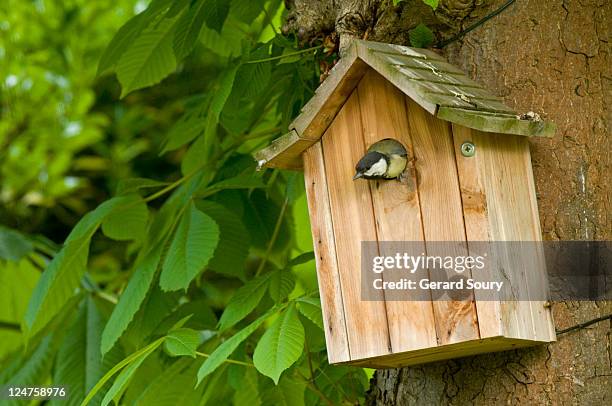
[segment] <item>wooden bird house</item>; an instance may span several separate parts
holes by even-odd
[[[504,280],[510,294],[525,294],[534,300],[517,299],[479,300],[478,292],[463,300],[386,300],[383,293],[375,300],[364,300],[362,295],[361,258],[363,242],[381,243],[392,241],[421,242],[424,253],[439,241],[455,241],[468,252],[476,242],[519,241],[541,241],[541,236],[528,141],[529,136],[551,136],[555,127],[532,114],[520,116],[496,97],[433,51],[355,40],[291,125],[290,131],[256,154],[256,158],[262,166],[304,171],[329,361],[380,368],[404,366],[555,341],[555,332],[550,311],[545,299],[533,293],[535,289],[546,290],[546,272],[543,254],[537,249],[528,255],[518,252],[501,254],[485,272]],[[408,151],[409,160],[403,181],[352,180],[356,163],[374,142],[389,137],[400,141]]]

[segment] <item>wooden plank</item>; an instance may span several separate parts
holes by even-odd
[[[292,130],[288,133],[276,139],[267,147],[254,153],[254,157],[260,167],[269,167],[294,170],[301,170],[303,165],[301,156],[303,151],[312,145],[313,141],[305,140],[301,139],[296,132]]]
[[[351,358],[358,359],[386,354],[391,352],[384,299],[381,291],[376,301],[361,301],[361,241],[376,241],[376,234],[371,197],[367,182],[356,182],[352,180],[355,164],[365,152],[363,141],[358,96],[354,91],[323,137],[322,141],[328,185],[336,249],[342,287],[348,338]]]
[[[378,240],[382,242],[389,241],[413,241],[422,243],[409,245],[418,251],[413,255],[420,255],[425,250],[415,172],[407,169],[404,184],[396,181],[369,182],[373,201]],[[410,137],[403,93],[377,73],[371,70],[364,77],[358,87],[364,138],[366,147],[383,138],[394,138],[404,145],[412,156],[412,141]],[[386,301],[387,316],[393,353],[429,347],[433,347],[437,345],[433,308],[431,302],[410,300],[410,292],[405,292],[407,299],[400,301]],[[390,245],[379,244],[379,255],[394,256],[395,252]]]
[[[541,234],[537,217],[537,208],[535,204],[535,190],[530,186],[532,175],[529,161],[529,150],[527,140],[522,137],[510,137],[499,134],[489,134],[476,131],[474,135],[474,143],[482,158],[478,160],[486,194],[491,241],[532,242],[526,248],[537,246],[533,243],[541,240]],[[517,299],[502,302],[501,306],[502,318],[507,336],[542,341],[555,341],[549,309],[544,307],[541,290],[546,278],[543,253],[537,249],[528,253],[516,244],[496,244],[496,260],[516,292]],[[525,295],[530,299],[525,301]]]
[[[462,209],[452,136],[449,124],[435,118],[413,101],[407,97],[407,110],[416,161],[419,194],[426,245],[426,255],[431,256],[454,256],[467,255]],[[434,311],[439,344],[446,344],[479,338],[476,309],[472,297],[465,300],[434,301]],[[444,276],[448,278],[456,276],[455,272],[438,269],[431,271],[432,280]],[[442,251],[436,241],[457,242],[457,244],[447,244]]]
[[[302,109],[301,113],[288,127],[295,130],[302,139],[316,140],[320,139],[324,132],[331,123],[368,68],[366,64],[357,57],[355,45],[351,45],[346,53],[332,69],[329,75],[317,89],[314,95]]]
[[[350,361],[344,364],[356,366],[374,368],[393,368],[420,365],[428,363],[482,354],[516,349],[534,346],[541,343],[528,340],[513,339],[502,337],[491,337],[484,339],[458,343],[404,353],[388,355],[378,357],[366,360],[356,361]]]
[[[364,45],[363,42],[357,42],[357,54],[359,58],[363,59],[366,63],[412,99],[430,113],[434,115],[437,109],[437,105],[424,96],[423,89],[421,85],[410,80],[402,73],[397,70],[394,65],[390,64],[387,60],[378,53],[371,49],[371,44]]]
[[[305,151],[303,156],[305,187],[310,217],[310,221],[316,262],[317,274],[322,309],[328,359],[329,363],[336,363],[350,360],[350,356],[344,312],[343,296],[337,261],[328,189],[323,157],[321,142],[318,142]]]
[[[440,107],[437,113],[438,118],[481,131],[529,136],[551,137],[554,135],[556,127],[553,123],[542,121],[521,120],[516,115],[489,113],[482,111],[467,110],[459,108],[449,107]]]
[[[485,242],[490,241],[488,216],[487,212],[486,193],[478,163],[482,152],[478,149],[476,155],[469,157],[462,156],[461,145],[465,142],[474,143],[472,130],[459,125],[453,124],[452,129],[462,204],[463,214],[469,253],[477,256],[475,244],[479,249],[487,246]],[[501,322],[501,310],[499,301],[490,299],[490,295],[476,290],[475,295],[480,335],[481,338],[500,336],[504,334]],[[485,280],[498,281],[502,280],[496,266],[492,264],[481,270],[472,269],[472,276],[479,280]]]

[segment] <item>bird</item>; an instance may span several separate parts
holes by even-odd
[[[368,149],[366,153],[358,162],[355,168],[356,172],[353,178],[355,180],[360,178],[371,179],[391,179],[400,178],[406,166],[408,161],[406,148],[397,140],[390,138],[386,138],[372,144]]]

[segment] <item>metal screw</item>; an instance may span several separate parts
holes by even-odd
[[[475,155],[475,145],[471,142],[464,142],[461,146],[461,152],[464,157],[471,157]]]

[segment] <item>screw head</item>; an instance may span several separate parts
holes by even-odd
[[[469,142],[464,142],[461,146],[461,152],[464,157],[471,157],[475,155],[475,145],[471,142],[467,141]]]

